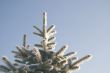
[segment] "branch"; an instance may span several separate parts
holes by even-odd
[[[83,57],[75,62],[70,66],[74,67],[72,66],[78,66],[84,62],[91,59],[92,56],[91,55],[87,55]]]
[[[63,55],[66,50],[68,47],[68,45],[64,45],[56,54],[57,56],[62,55]]]
[[[8,61],[6,57],[2,57],[3,62],[12,70],[15,71],[16,69],[13,64],[12,64]]]

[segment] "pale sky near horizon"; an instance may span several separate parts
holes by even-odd
[[[81,70],[74,73],[110,73],[110,56],[109,58],[110,54],[110,0],[0,0],[0,58],[5,55],[5,56],[9,57],[9,61],[13,61],[13,57],[11,51],[14,50],[16,45],[21,45],[22,43],[22,37],[25,32],[28,36],[28,43],[32,45],[36,43],[39,43],[39,38],[32,34],[33,31],[35,31],[33,27],[33,25],[38,25],[36,26],[42,27],[42,14],[45,10],[48,14],[48,25],[55,24],[56,26],[56,30],[59,32],[56,34],[57,40],[56,38],[57,46],[57,50],[66,43],[67,44],[69,45],[69,48],[67,52],[74,51],[78,52],[77,56],[80,58],[81,57],[87,54],[91,54],[93,55],[93,59],[91,61],[84,63],[86,64],[81,65]],[[0,59],[0,64],[3,64],[1,60]]]

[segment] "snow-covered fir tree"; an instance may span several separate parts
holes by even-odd
[[[80,64],[81,64],[86,61],[91,59],[91,55],[87,55],[79,59],[77,59],[76,55],[75,57],[76,53],[77,52],[72,52],[65,54],[65,52],[68,48],[68,45],[65,45],[61,47],[61,49],[56,52],[53,51],[53,47],[54,49],[56,45],[55,42],[55,38],[56,40],[55,36],[56,32],[55,29],[55,25],[51,25],[50,27],[47,27],[47,14],[45,11],[43,14],[43,25],[42,29],[41,29],[36,26],[33,27],[36,29],[36,33],[35,31],[34,34],[42,38],[41,42],[39,44],[35,44],[33,48],[31,47],[27,44],[27,37],[25,34],[23,37],[23,42],[22,46],[16,46],[16,48],[17,50],[11,52],[15,54],[14,56],[15,58],[15,63],[11,63],[6,57],[2,57],[3,62],[7,65],[3,66],[5,65],[0,65],[0,73],[69,73],[73,72],[77,70],[79,70],[80,66]]]

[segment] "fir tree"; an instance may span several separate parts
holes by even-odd
[[[33,48],[28,45],[27,42],[27,38],[26,33],[23,37],[23,42],[22,46],[16,46],[17,51],[13,51],[11,52],[15,54],[14,58],[15,56],[15,63],[11,63],[6,57],[2,57],[3,62],[7,65],[3,66],[5,65],[0,65],[0,72],[5,73],[71,73],[73,71],[79,70],[80,66],[80,64],[81,64],[86,61],[90,59],[91,57],[91,55],[87,55],[81,58],[82,59],[77,59],[76,54],[76,52],[72,52],[65,54],[64,54],[67,49],[68,49],[68,45],[65,45],[61,47],[61,49],[56,52],[52,51],[53,47],[54,49],[56,45],[55,42],[55,33],[56,35],[55,27],[56,26],[52,25],[48,28],[47,27],[47,14],[45,11],[43,14],[43,25],[42,29],[40,29],[36,26],[33,27],[35,28],[37,32],[34,32],[34,34],[42,38],[41,42],[39,44],[35,44],[35,46]]]

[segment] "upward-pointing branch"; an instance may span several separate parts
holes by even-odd
[[[23,46],[22,44],[23,47],[28,49],[29,47],[29,45],[27,43],[27,36],[28,35],[24,34],[23,39]]]
[[[24,34],[23,39],[23,46],[26,47],[27,43],[26,45],[27,40],[26,42],[26,36],[27,38],[26,34]]]
[[[47,23],[47,13],[45,11],[43,14],[43,26],[44,38],[46,38],[46,37],[47,29],[46,31]]]
[[[43,36],[44,34],[43,39],[43,47],[46,52],[47,48],[47,40],[48,42],[47,37],[47,28],[46,30],[47,24],[47,13],[45,11],[43,14]]]
[[[49,51],[54,48],[55,48],[55,37],[56,31],[54,30],[55,28],[55,26],[53,25],[48,28],[47,27],[47,14],[45,11],[43,14],[43,26],[41,31],[38,27],[35,26],[33,27],[39,31],[39,34],[38,32],[34,32],[34,35],[35,33],[38,37],[39,36],[43,38],[40,44],[35,44],[35,46],[43,48],[45,51]]]

